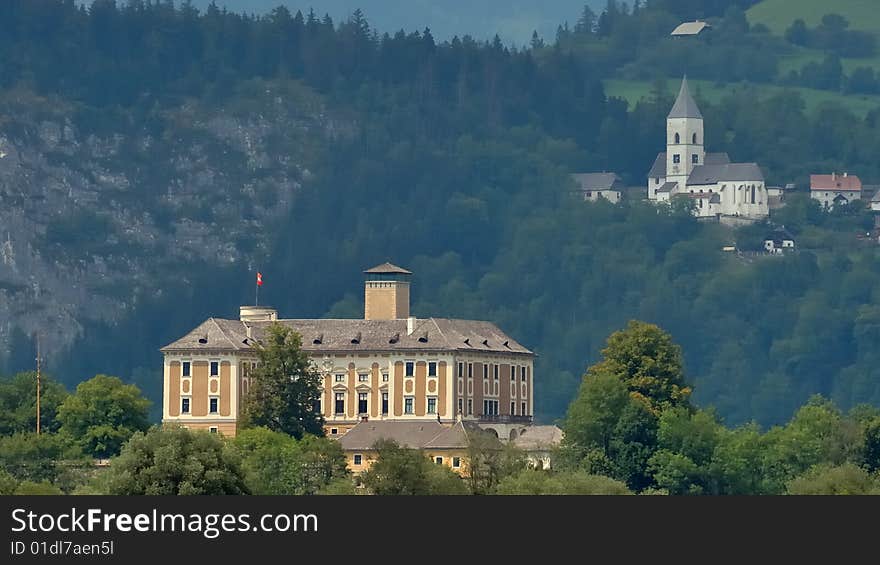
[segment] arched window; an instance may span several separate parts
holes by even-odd
[[[692,144],[697,144],[697,136],[695,132],[692,136]]]
[[[681,143],[680,142],[680,137],[679,133],[675,133],[674,139],[674,143],[677,144]]]

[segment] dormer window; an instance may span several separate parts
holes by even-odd
[[[400,334],[399,333],[395,333],[389,340],[389,344],[397,344],[400,338]]]
[[[359,344],[361,340],[361,332],[359,332],[351,339],[351,343],[354,344]]]
[[[320,334],[314,338],[313,343],[313,344],[318,345],[322,344],[323,342],[323,334]]]

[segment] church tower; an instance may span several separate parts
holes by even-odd
[[[678,182],[677,192],[685,192],[687,179],[695,166],[705,164],[704,135],[703,118],[696,103],[690,94],[685,76],[682,81],[680,91],[674,105],[667,117],[666,182]]]

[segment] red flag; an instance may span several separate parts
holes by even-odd
[[[262,286],[263,282],[262,281],[262,276],[260,272],[258,272],[256,276],[256,283],[258,286]]]

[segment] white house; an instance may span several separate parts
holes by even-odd
[[[614,173],[604,173],[579,173],[571,175],[577,185],[579,190],[583,195],[584,201],[596,201],[601,198],[605,199],[613,203],[618,203],[621,198],[622,183],[620,177]]]
[[[788,251],[793,251],[795,248],[795,241],[793,235],[782,226],[775,229],[765,237],[764,244],[764,248],[768,253],[775,254],[782,254]]]
[[[819,202],[825,210],[830,210],[836,205],[844,205],[856,200],[861,200],[862,183],[857,175],[850,175],[846,172],[840,174],[834,173],[829,174],[810,174],[810,191],[811,197]]]
[[[703,118],[698,107],[689,92],[686,78],[684,78],[677,98],[667,118],[666,152],[659,153],[648,175],[648,199],[654,201],[668,201],[677,195],[694,200],[695,212],[700,217],[736,216],[751,219],[759,219],[769,217],[769,200],[762,171],[756,163],[731,163],[727,153],[705,153]]]

